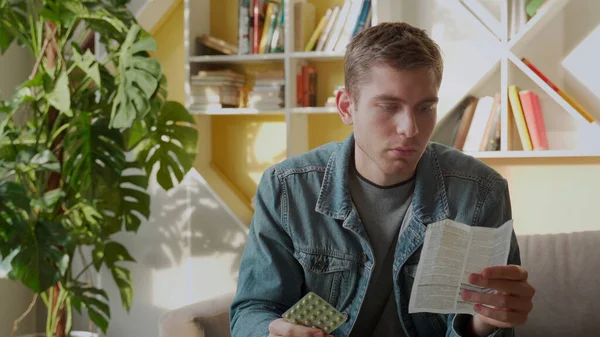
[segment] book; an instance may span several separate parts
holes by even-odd
[[[338,17],[338,15],[341,9],[339,6],[334,6],[336,7],[333,7],[332,13],[322,33],[319,37],[315,51],[323,51],[328,38],[330,35]]]
[[[310,51],[314,50],[315,46],[316,46],[317,40],[322,33],[333,11],[330,7],[323,16],[319,22],[319,23],[315,29],[309,40],[306,44],[304,51]]]
[[[494,97],[494,101],[491,110],[484,132],[479,148],[479,151],[493,151],[489,146],[494,143],[498,135],[496,135],[496,130],[500,127],[501,117],[501,96],[498,92]],[[495,146],[491,147],[495,149]]]
[[[238,54],[238,50],[237,46],[230,44],[225,41],[209,35],[204,34],[197,38],[199,43],[219,52],[223,54],[230,55]]]
[[[533,150],[532,144],[527,125],[524,115],[518,92],[519,92],[518,88],[514,85],[509,85],[508,92],[509,100],[511,108],[516,125],[520,140],[525,151],[529,151]]]
[[[238,38],[238,53],[243,55],[251,53],[250,34],[250,6],[251,0],[240,0],[239,15]]]
[[[351,7],[349,12],[345,23],[341,33],[340,37],[334,47],[334,51],[343,51],[352,38],[354,31],[359,19],[363,5],[364,0],[352,0]]]
[[[544,120],[538,95],[530,90],[523,90],[519,92],[519,96],[530,136],[532,144],[534,150],[548,150],[548,142]]]
[[[360,15],[359,15],[357,24],[356,25],[353,32],[352,37],[356,36],[356,35],[366,27],[369,20],[370,20],[371,6],[371,0],[364,0]]]
[[[467,104],[459,123],[454,137],[453,146],[457,149],[462,151],[464,145],[466,140],[467,134],[477,107],[478,102],[478,98],[474,96],[469,96],[467,99]]]
[[[265,16],[264,24],[262,28],[262,34],[260,38],[259,49],[259,53],[263,54],[268,52],[267,48],[269,44],[269,41],[272,36],[272,34],[276,20],[278,12],[280,9],[280,3],[273,1],[269,1],[267,6],[267,10]]]
[[[334,26],[328,38],[323,51],[334,51],[337,43],[342,33],[346,23],[346,21],[349,15],[352,3],[352,0],[346,0],[342,8],[339,13]]]
[[[492,110],[492,106],[494,105],[494,98],[490,96],[485,96],[478,99],[477,106],[468,130],[462,150],[465,151],[478,151],[480,147],[485,131],[486,125]]]

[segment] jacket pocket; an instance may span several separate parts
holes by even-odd
[[[295,251],[294,255],[304,269],[306,292],[311,291],[320,296],[334,306],[338,306],[338,300],[340,296],[342,280],[351,277],[351,270],[356,266],[356,262],[352,260],[326,254],[299,251]]]

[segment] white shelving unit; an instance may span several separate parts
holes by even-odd
[[[568,103],[521,61],[521,57],[528,57],[550,79],[600,120],[600,69],[596,62],[600,57],[600,8],[600,0],[550,0],[546,7],[527,22],[519,32],[511,38],[511,0],[372,0],[373,24],[386,21],[404,21],[426,30],[442,49],[445,67],[438,110],[438,128],[443,127],[451,111],[468,95],[483,96],[501,93],[501,151],[468,153],[476,158],[551,158],[600,156],[600,126],[590,124]],[[338,52],[294,52],[294,10],[291,0],[284,1],[285,41],[285,52],[276,54],[209,56],[196,56],[195,37],[209,32],[210,20],[225,20],[221,17],[211,19],[211,3],[226,1],[233,15],[237,16],[236,0],[184,0],[186,53],[185,70],[187,76],[186,91],[189,98],[189,75],[198,70],[227,64],[236,67],[277,67],[285,71],[285,106],[278,111],[265,111],[253,109],[221,109],[195,112],[210,122],[211,118],[221,115],[244,116],[284,115],[286,126],[286,153],[288,157],[309,150],[309,131],[313,115],[335,115],[337,109],[328,107],[296,107],[296,73],[298,65],[305,62],[328,67],[330,63],[340,67],[345,54]],[[513,83],[522,90],[528,89],[537,93],[541,99],[551,150],[543,151],[522,151],[509,106],[507,87]],[[201,141],[211,143],[210,126],[204,126]],[[343,0],[325,0],[326,5],[343,4]],[[318,6],[326,6],[319,0],[307,0]],[[205,149],[211,149],[210,144],[203,144]]]
[[[509,32],[511,0],[422,0],[417,7],[404,2],[397,4],[404,20],[428,30],[440,45],[445,55],[445,77],[440,92],[442,108],[438,111],[438,128],[446,127],[445,121],[450,117],[449,113],[469,94],[479,97],[501,93],[501,150],[492,152],[475,152],[470,154],[479,158],[530,158],[553,157],[581,157],[600,156],[600,124],[589,122],[523,62],[521,58],[526,57],[554,83],[569,94],[596,118],[600,120],[600,92],[591,88],[600,89],[600,77],[588,78],[589,83],[581,84],[577,73],[583,73],[585,68],[598,69],[591,60],[600,58],[600,50],[596,47],[600,42],[600,2],[592,0],[550,0],[548,4],[527,22],[511,40]],[[523,151],[514,123],[508,99],[508,85],[515,85],[521,90],[531,90],[539,94],[551,150],[543,151]],[[569,59],[586,59],[582,62],[572,62],[570,70],[564,62]],[[463,50],[462,40],[467,39],[472,43]],[[434,8],[428,13],[423,11],[423,7]],[[459,36],[453,36],[448,32],[448,28]],[[588,35],[594,36],[583,41]],[[582,41],[578,47],[576,41]]]

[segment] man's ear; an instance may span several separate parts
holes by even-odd
[[[354,106],[350,92],[344,88],[338,90],[336,97],[336,101],[338,112],[344,124],[349,125],[353,125]]]

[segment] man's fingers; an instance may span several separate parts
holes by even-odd
[[[496,308],[501,308],[510,309],[514,311],[527,313],[531,311],[533,306],[531,300],[527,300],[517,297],[502,293],[492,294],[481,293],[469,291],[463,291],[461,295],[462,299],[468,302],[474,303],[478,303],[492,306]]]
[[[290,323],[284,319],[278,319],[271,322],[269,326],[269,330],[270,334],[274,336],[289,337],[325,337],[328,335],[319,329],[305,327],[300,325],[295,325]]]
[[[527,280],[528,276],[527,270],[520,266],[516,265],[510,265],[506,266],[497,266],[485,268],[482,272],[482,276],[488,279],[503,279],[519,281],[522,280]]]
[[[470,283],[481,287],[493,289],[515,296],[527,298],[532,298],[535,294],[535,290],[529,283],[521,281],[508,280],[498,279],[489,279],[485,278],[480,275],[476,274],[471,274],[469,277],[469,281]]]
[[[482,316],[486,317],[492,320],[498,321],[499,324],[493,324],[494,326],[503,327],[513,327],[524,324],[526,322],[528,314],[506,310],[487,307],[480,304],[475,304],[474,307],[475,312]]]

